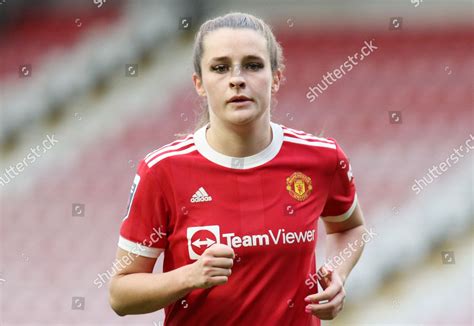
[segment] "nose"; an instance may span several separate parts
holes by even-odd
[[[232,76],[229,81],[229,86],[232,88],[241,88],[241,89],[245,88],[245,80],[240,76]]]
[[[232,88],[245,88],[245,79],[243,78],[240,64],[235,64],[231,72],[231,76],[229,82],[229,86]]]

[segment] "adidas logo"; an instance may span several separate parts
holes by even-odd
[[[193,203],[201,202],[205,202],[212,201],[212,197],[208,195],[204,188],[202,187],[200,187],[192,197],[190,200]]]

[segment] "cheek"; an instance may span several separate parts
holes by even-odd
[[[259,93],[259,97],[260,97],[267,100],[271,97],[271,92],[272,80],[269,80],[266,76],[256,80],[255,86]]]
[[[203,85],[206,90],[210,94],[211,94],[215,97],[222,93],[222,89],[226,87],[227,84],[225,79],[221,76],[209,75],[204,78],[203,79]]]
[[[217,88],[215,80],[214,80],[208,76],[203,76],[203,81],[202,86],[206,93],[207,101],[212,103],[216,97],[220,92],[217,91]]]
[[[226,95],[225,88],[224,88],[218,83],[208,82],[210,83],[205,84],[206,93],[207,97],[206,98],[207,102],[210,106],[210,108],[214,111],[223,109],[225,98],[225,93]]]
[[[259,75],[258,81],[260,88],[260,89],[270,92],[272,84],[273,78],[272,74],[270,70],[266,70],[265,73],[260,76]]]

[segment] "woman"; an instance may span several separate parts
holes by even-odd
[[[319,268],[318,280],[324,291],[317,293],[317,285],[310,283],[316,274],[315,255],[318,217],[322,218],[327,232],[328,256],[337,256],[348,242],[360,238],[363,231],[363,220],[347,158],[335,140],[320,138],[273,123],[270,118],[271,97],[279,90],[283,67],[282,51],[270,29],[262,20],[247,14],[233,13],[205,22],[201,27],[195,39],[193,81],[198,94],[208,101],[207,122],[193,134],[150,153],[140,163],[131,194],[128,211],[121,228],[117,259],[130,261],[113,278],[110,285],[110,303],[115,312],[120,315],[149,313],[165,308],[165,325],[320,325],[320,319],[333,319],[343,307],[345,294],[343,284],[361,254],[363,246],[355,249],[348,259],[333,268],[323,267]],[[163,273],[152,274],[157,257],[164,252]]]

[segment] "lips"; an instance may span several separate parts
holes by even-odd
[[[241,95],[239,96],[235,96],[231,98],[231,99],[226,102],[228,103],[236,103],[248,101],[252,101],[252,99],[248,97]]]

